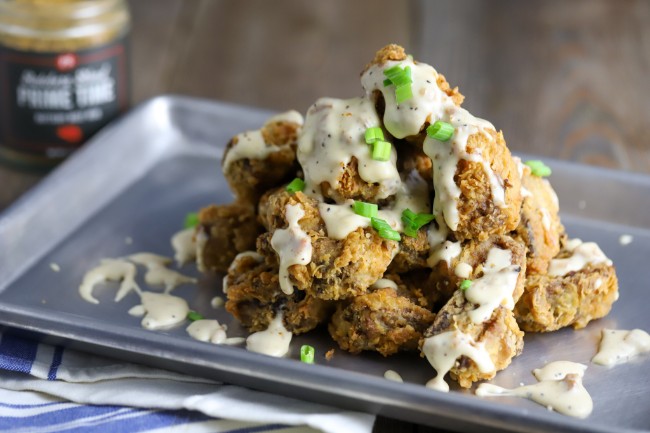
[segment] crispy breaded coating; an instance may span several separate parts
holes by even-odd
[[[398,247],[396,242],[381,238],[373,228],[360,228],[350,233],[344,240],[336,240],[312,231],[307,231],[312,240],[312,255],[311,262],[307,265],[294,265],[289,268],[289,273],[291,281],[297,289],[304,290],[312,296],[327,300],[334,300],[345,299],[365,293],[368,287],[383,275],[390,263],[393,253]],[[271,244],[272,233],[265,233],[258,238],[257,245],[258,251],[266,256],[267,260],[278,261]]]
[[[254,332],[264,330],[278,313],[282,313],[285,328],[296,334],[307,332],[311,330],[328,319],[333,309],[333,303],[314,298],[300,291],[296,291],[291,295],[284,294],[280,289],[278,271],[277,267],[268,264],[260,257],[253,255],[240,256],[234,261],[228,272],[226,280],[227,289],[226,293],[228,299],[225,306],[228,312],[240,321],[249,331]]]
[[[236,197],[240,200],[256,205],[259,198],[267,190],[289,181],[295,177],[299,168],[296,157],[297,138],[301,127],[299,124],[285,120],[280,120],[267,123],[260,130],[265,147],[272,149],[269,153],[258,158],[245,157],[233,160],[226,166],[229,153],[233,151],[234,147],[240,145],[239,140],[254,140],[254,131],[241,134],[234,137],[228,144],[225,150],[222,162],[224,175]]]
[[[511,264],[520,266],[523,271],[519,275],[513,296],[515,302],[520,298],[524,290],[526,262],[526,248],[522,243],[506,235],[494,235],[483,241],[467,241],[461,245],[461,253],[449,261],[441,260],[433,266],[430,276],[429,283],[444,302],[450,298],[464,279],[474,279],[482,276],[482,270],[491,249],[496,248],[503,250],[509,250],[511,254]],[[463,275],[463,268],[470,270],[468,275]]]
[[[356,157],[352,157],[349,163],[344,166],[342,173],[337,177],[338,184],[335,188],[328,182],[323,182],[319,185],[323,196],[338,203],[342,203],[349,199],[358,200],[373,203],[382,203],[385,201],[379,198],[382,188],[380,184],[367,182],[361,178],[358,168],[358,161]]]
[[[602,263],[595,265],[589,265],[578,271],[555,277],[545,274],[533,274],[527,277],[525,291],[515,308],[515,315],[522,329],[529,332],[545,332],[554,331],[567,326],[571,326],[575,329],[584,328],[590,321],[606,316],[611,309],[613,303],[618,297],[618,283],[614,267],[610,264]]]
[[[520,222],[512,236],[527,245],[527,271],[529,275],[546,273],[551,259],[560,252],[560,240],[564,232],[564,228],[560,221],[557,197],[548,180],[532,175],[528,167],[523,166],[522,177],[522,188],[525,196],[523,200]]]
[[[520,354],[523,349],[523,339],[524,333],[520,330],[514,317],[513,312],[502,306],[497,307],[488,321],[478,324],[473,323],[466,312],[474,308],[466,300],[462,292],[457,290],[447,304],[439,311],[433,324],[424,334],[425,338],[440,334],[444,332],[458,330],[471,337],[477,344],[482,344],[494,365],[495,369],[490,372],[482,373],[470,358],[462,355],[450,371],[450,376],[459,383],[461,387],[467,388],[471,387],[472,383],[481,380],[488,380],[494,377],[497,371],[505,369],[511,362],[512,358]],[[420,340],[422,345],[424,340]]]
[[[212,205],[199,210],[199,222],[196,235],[197,253],[199,270],[203,272],[226,272],[230,264],[238,253],[254,249],[257,236],[262,232],[262,228],[257,221],[253,208],[247,204],[239,202],[235,202],[225,205]]]
[[[390,44],[377,51],[374,58],[370,63],[366,65],[361,75],[373,65],[381,65],[388,61],[401,61],[406,59],[407,55],[403,47],[395,44]],[[465,97],[459,92],[458,87],[451,88],[451,87],[442,74],[438,74],[437,81],[437,86],[449,96],[450,96],[456,105],[460,107]]]
[[[385,287],[354,298],[348,302],[339,303],[328,327],[330,334],[342,349],[354,353],[359,353],[363,350],[380,352],[385,357],[403,350],[413,350],[417,348],[418,341],[422,337],[422,333],[433,321],[435,315],[426,309],[419,306],[409,297],[399,295],[396,289],[389,287]]]
[[[271,263],[278,263],[278,257],[271,244],[273,233],[276,229],[286,227],[286,206],[299,204],[306,214],[299,220],[299,225],[311,239],[312,245],[311,263],[305,265],[294,265],[288,268],[290,279],[296,288],[321,299],[330,300],[344,299],[364,293],[368,287],[384,274],[398,246],[397,242],[381,238],[373,228],[359,228],[348,235],[345,239],[337,240],[328,237],[315,200],[300,192],[293,194],[281,190],[270,195],[267,204],[267,222],[270,231],[261,235],[257,241],[257,250]]]
[[[493,234],[505,234],[515,229],[519,223],[522,200],[521,191],[521,183],[518,173],[518,168],[507,147],[502,133],[488,130],[484,132],[492,136],[490,140],[482,133],[472,134],[467,141],[467,154],[479,154],[489,165],[494,174],[502,184],[505,192],[505,207],[498,206],[494,201],[490,181],[485,169],[481,163],[463,159],[459,160],[455,177],[455,181],[461,192],[457,206],[459,217],[459,222],[455,233],[457,240],[474,239],[482,240]]]
[[[402,235],[399,251],[390,264],[389,268],[389,272],[402,273],[420,269],[424,269],[428,267],[427,262],[429,255],[430,248],[425,228],[418,231],[418,236],[414,238],[406,235]]]

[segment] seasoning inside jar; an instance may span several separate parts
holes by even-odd
[[[128,107],[130,98],[127,36],[130,25],[129,11],[124,0],[0,0],[0,158],[17,165],[31,167],[50,167],[63,159],[84,143],[87,139]]]

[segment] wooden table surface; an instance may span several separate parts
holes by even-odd
[[[184,94],[274,109],[296,109],[302,112],[320,96],[353,97],[361,94],[358,74],[379,47],[392,42],[401,44],[418,59],[431,64],[466,96],[465,108],[502,129],[511,150],[639,172],[650,171],[650,1],[573,0],[521,1],[511,0],[377,1],[223,0],[132,0],[133,103],[164,93]],[[0,212],[44,176],[20,171],[0,165]],[[432,432],[438,430],[382,418],[376,423],[375,432]]]

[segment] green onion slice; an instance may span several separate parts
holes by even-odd
[[[189,311],[187,314],[187,319],[193,322],[199,320],[203,320],[204,318],[204,316],[199,313],[195,311]]]
[[[302,345],[300,351],[301,362],[312,364],[314,363],[315,350],[313,346],[307,345]]]
[[[296,178],[293,180],[287,185],[286,190],[291,193],[295,193],[299,191],[303,191],[304,187],[305,187],[305,183],[302,179],[298,178]]]
[[[388,78],[383,81],[384,87],[391,85],[395,85],[395,94],[397,103],[399,104],[413,97],[411,85],[412,83],[412,74],[410,66],[403,68],[399,65],[394,66],[384,70],[383,73]]]
[[[525,162],[525,166],[526,165],[531,168],[531,171],[534,176],[542,177],[546,177],[552,174],[551,168],[546,165],[540,160],[530,160]]]
[[[378,233],[380,237],[389,240],[398,241],[398,243],[401,239],[400,233],[394,230],[390,229],[391,230],[379,230]]]
[[[371,223],[372,227],[378,232],[379,236],[385,239],[397,241],[401,241],[401,237],[398,232],[393,229],[385,220],[375,217],[371,217]]]
[[[384,141],[377,141],[373,144],[372,157],[373,160],[382,161],[386,161],[390,160],[391,150],[391,143]]]
[[[383,73],[385,76],[392,80],[393,77],[398,76],[404,73],[403,69],[400,65],[396,65],[392,67],[384,70]]]
[[[411,86],[410,84],[404,84],[406,85],[401,85],[396,88],[395,92],[396,96],[396,100],[398,104],[404,102],[409,99],[413,97]]]
[[[452,136],[454,132],[454,127],[450,124],[446,122],[441,121],[437,121],[432,125],[427,128],[427,135],[430,137],[440,141],[448,141]]]
[[[383,141],[384,139],[384,135],[382,129],[379,127],[371,127],[366,130],[364,135],[365,141],[368,144],[372,144],[378,141]]]
[[[407,208],[402,213],[401,219],[404,225],[404,233],[411,237],[417,237],[418,230],[425,225],[432,221],[435,217],[433,214],[421,213],[416,214],[416,213]]]
[[[378,208],[377,204],[368,203],[360,201],[354,201],[352,206],[353,210],[356,214],[364,217],[371,218],[378,216]]]
[[[460,289],[463,291],[465,291],[471,287],[472,281],[467,279],[464,279],[460,284]]]
[[[188,213],[185,217],[184,223],[184,227],[187,229],[196,227],[199,223],[199,218],[197,212],[192,212],[194,213]]]

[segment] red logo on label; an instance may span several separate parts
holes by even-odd
[[[59,138],[67,142],[72,143],[76,143],[80,142],[83,138],[83,132],[79,126],[75,125],[62,125],[57,128],[56,133]]]
[[[62,55],[57,56],[56,61],[56,68],[60,71],[67,71],[73,69],[77,66],[78,61],[77,56],[73,53],[60,54]]]

